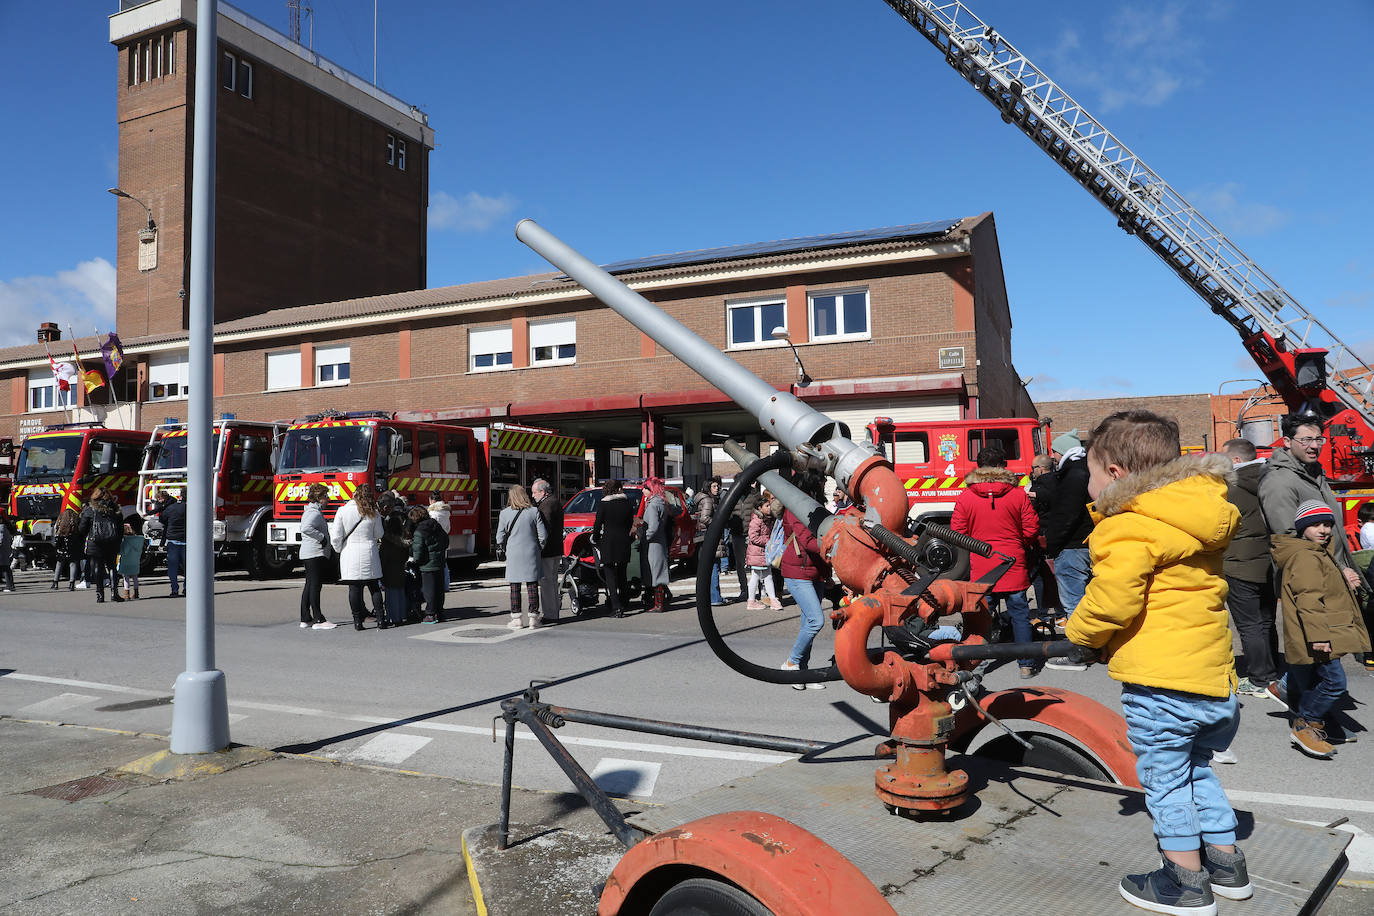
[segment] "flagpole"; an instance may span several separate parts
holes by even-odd
[[[45,351],[49,358],[50,364],[54,377],[54,398],[60,400],[61,388],[61,381],[57,374],[57,365],[51,353],[48,340],[44,338]],[[68,424],[72,423],[69,408],[70,396],[62,405],[64,416]]]
[[[120,406],[119,401],[114,383],[114,372],[110,370],[110,365],[106,361],[107,377],[106,381],[110,397],[112,400],[116,409]],[[102,356],[102,360],[104,360],[104,348],[101,344],[100,339],[100,333],[97,327],[93,326],[95,332],[95,336],[97,348],[101,350]]]
[[[85,374],[84,367],[79,354],[79,349],[77,345],[77,339],[71,324],[69,323],[69,333],[72,343],[75,363],[74,366],[77,374],[76,381],[84,390],[85,384]],[[69,423],[71,418],[69,414]]]

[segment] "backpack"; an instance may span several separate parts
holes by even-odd
[[[778,519],[774,524],[764,551],[765,560],[771,568],[780,568],[785,548],[785,534],[782,520]]]
[[[109,553],[117,550],[122,541],[123,535],[121,528],[114,519],[102,512],[98,511],[93,514],[88,537],[88,551],[93,546],[101,553]]]

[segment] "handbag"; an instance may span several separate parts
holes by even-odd
[[[506,550],[508,541],[518,520],[525,510],[525,508],[521,508],[517,512],[505,534],[498,543],[496,550],[496,560],[504,562],[506,559]]]

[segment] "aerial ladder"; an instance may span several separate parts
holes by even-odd
[[[1317,413],[1326,423],[1331,447],[1324,455],[1327,476],[1337,487],[1374,487],[1374,400],[1370,365],[1265,272],[1134,153],[1010,43],[962,3],[927,0],[883,0],[943,53],[946,62],[1000,111],[1003,122],[1015,125],[1117,218],[1118,227],[1141,240],[1242,337],[1243,344],[1290,411]],[[1347,501],[1347,512],[1352,516],[1356,501]]]

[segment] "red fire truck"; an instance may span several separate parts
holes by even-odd
[[[230,550],[237,551],[244,568],[257,579],[287,573],[291,565],[279,562],[267,546],[267,525],[271,518],[273,486],[272,452],[281,430],[280,424],[242,421],[227,415],[213,424],[212,454],[213,458],[212,494],[214,507],[213,540],[217,555]],[[155,511],[157,494],[166,491],[183,500],[187,476],[188,425],[178,422],[156,426],[146,449],[137,490],[137,508],[141,515]],[[145,530],[154,546],[159,543],[160,526],[154,518]]]
[[[324,483],[329,489],[323,513],[329,521],[363,482],[380,491],[391,488],[415,505],[427,505],[431,493],[438,492],[450,506],[450,564],[471,566],[490,555],[496,518],[511,486],[545,478],[562,493],[576,492],[586,481],[585,442],[544,429],[497,424],[485,430],[441,422],[400,421],[387,411],[320,415],[289,427],[283,439],[275,477],[273,519],[268,525],[268,541],[281,563],[294,562],[300,546],[299,523],[311,484]]]
[[[119,498],[126,516],[135,512],[137,483],[145,446],[151,434],[145,431],[107,428],[94,422],[50,426],[25,438],[21,445],[9,502],[9,510],[33,555],[49,554],[53,551],[52,526],[64,508],[78,510],[97,488],[113,493]]]
[[[886,417],[877,417],[867,427],[869,439],[892,463],[904,482],[913,518],[946,523],[952,512],[955,500],[966,487],[965,476],[976,467],[977,454],[984,447],[997,445],[1006,452],[1008,469],[1021,476],[1020,486],[1029,486],[1031,463],[1035,457],[1047,452],[1047,431],[1043,422],[1030,418],[1000,418],[923,422],[896,422]]]

